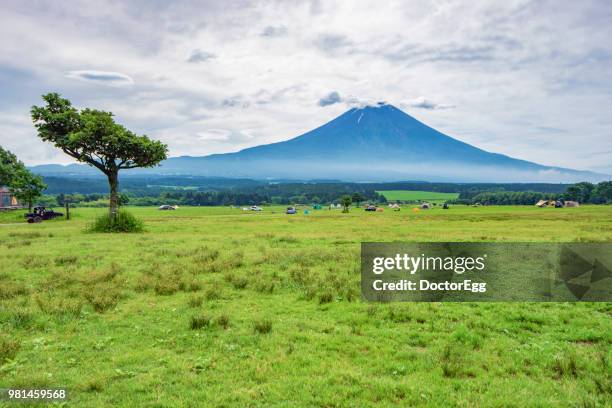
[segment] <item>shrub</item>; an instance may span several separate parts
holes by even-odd
[[[254,329],[255,333],[262,334],[267,334],[271,332],[272,328],[272,322],[268,319],[260,319],[262,320],[255,321],[254,324]]]
[[[190,322],[190,328],[193,330],[198,330],[204,327],[205,327],[209,326],[212,320],[210,316],[206,315],[199,315],[195,316],[192,316]]]
[[[105,214],[97,218],[87,229],[88,232],[101,233],[121,233],[142,232],[144,227],[143,222],[130,213],[124,210],[119,210],[114,221],[111,220],[110,214]]]

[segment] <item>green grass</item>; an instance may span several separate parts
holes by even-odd
[[[389,190],[385,191],[377,191],[377,193],[381,194],[389,201],[421,201],[435,203],[439,203],[455,199],[459,197],[459,193],[447,193],[423,191],[401,190]]]
[[[359,242],[364,241],[612,241],[612,207],[591,206],[563,209],[541,209],[530,207],[453,207],[449,209],[371,213],[355,208],[348,214],[328,209],[290,216],[280,207],[267,207],[260,214],[228,208],[186,208],[165,212],[150,208],[129,208],[145,222],[145,232],[133,234],[84,233],[85,227],[106,209],[74,209],[73,220],[26,224],[17,212],[0,215],[0,387],[69,387],[70,406],[361,406],[606,406],[611,399],[612,309],[609,303],[414,303],[368,304],[359,300]]]

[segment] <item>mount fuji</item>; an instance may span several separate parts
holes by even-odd
[[[373,106],[351,109],[329,122],[309,132],[286,141],[248,148],[237,152],[199,157],[184,156],[166,159],[158,168],[129,171],[132,175],[141,174],[179,175],[262,179],[305,180],[383,181],[414,180],[458,182],[561,182],[592,181],[609,180],[609,176],[583,171],[547,166],[486,151],[446,135],[428,126],[390,104],[380,103]],[[66,166],[49,165],[34,167],[35,171],[43,174],[73,172],[80,173],[84,168],[76,165]]]

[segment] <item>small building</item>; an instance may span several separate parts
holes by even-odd
[[[19,208],[19,204],[17,200],[11,193],[9,189],[5,187],[0,187],[0,209],[8,209]]]

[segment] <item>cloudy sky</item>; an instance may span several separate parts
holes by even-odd
[[[29,164],[70,162],[69,158],[37,139],[29,118],[29,107],[41,103],[40,94],[58,91],[79,107],[93,107],[112,111],[121,124],[169,144],[171,156],[228,152],[251,146],[288,139],[323,124],[359,102],[385,100],[440,131],[481,148],[545,164],[612,173],[612,2],[608,1],[392,1],[146,1],[44,1],[4,0],[0,9],[0,143]]]

